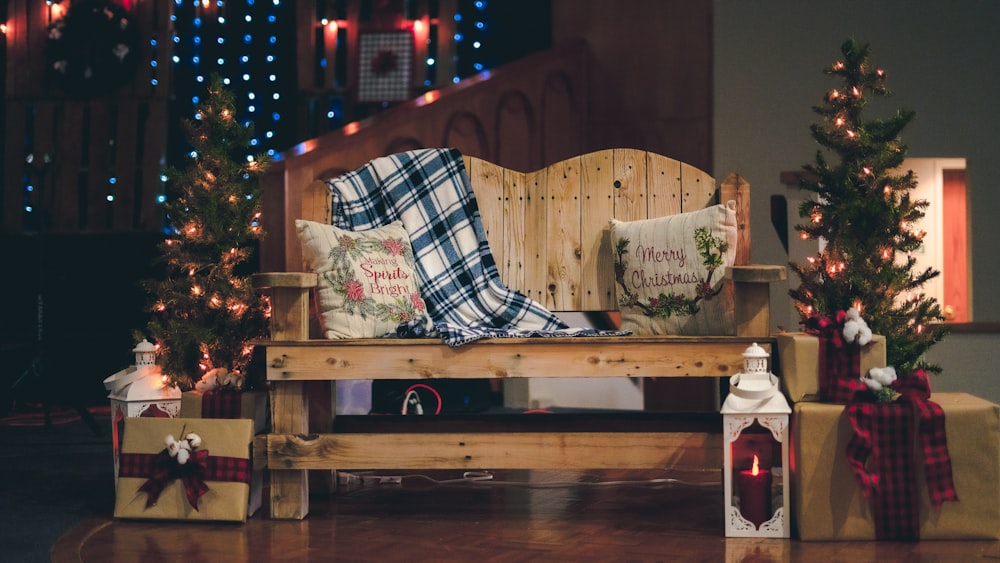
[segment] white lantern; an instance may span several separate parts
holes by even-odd
[[[724,430],[724,516],[727,537],[765,537],[788,538],[790,534],[788,499],[789,495],[789,483],[786,475],[789,465],[789,448],[788,425],[791,408],[779,389],[777,377],[768,371],[766,351],[754,342],[744,353],[744,371],[730,378],[730,391],[722,407]]]
[[[115,373],[104,380],[111,404],[112,442],[115,465],[115,475],[117,480],[120,449],[125,417],[165,417],[174,418],[179,416],[182,392],[163,375],[155,364],[156,347],[145,339],[132,350],[135,354],[135,364]]]

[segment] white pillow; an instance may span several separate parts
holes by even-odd
[[[734,201],[697,211],[632,222],[611,220],[611,235],[616,277],[616,296],[622,320],[622,329],[632,330],[635,335],[735,335],[734,306],[731,284],[724,280],[727,268],[733,265],[736,253],[737,227]],[[709,271],[697,242],[699,228],[722,246],[711,246],[710,251],[720,262],[709,280]]]
[[[296,220],[295,225],[303,250],[303,255],[310,269],[320,275],[317,297],[324,334],[327,339],[379,337],[395,331],[400,323],[420,323],[429,329],[430,323],[424,302],[420,295],[418,278],[414,269],[414,257],[407,233],[399,221],[372,230],[355,232],[312,221]]]

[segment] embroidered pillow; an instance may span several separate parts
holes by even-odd
[[[401,323],[420,323],[429,328],[430,324],[425,305],[419,293],[419,283],[414,268],[414,257],[407,233],[401,223],[397,221],[383,227],[365,231],[355,232],[312,221],[296,220],[295,225],[308,267],[319,275],[317,299],[324,336],[329,339],[378,337],[395,331]]]
[[[629,222],[611,220],[611,237],[614,256],[617,301],[622,320],[622,329],[627,329],[638,335],[678,334],[683,335],[735,335],[734,306],[731,284],[724,280],[726,269],[734,263],[737,234],[735,201],[693,212]]]

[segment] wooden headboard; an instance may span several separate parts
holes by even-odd
[[[513,171],[474,157],[464,158],[490,244],[490,248],[505,284],[540,302],[553,311],[616,311],[612,250],[608,219],[637,220],[697,210],[717,203],[736,200],[738,235],[736,265],[749,264],[749,186],[742,178],[732,174],[719,187],[708,173],[673,159],[647,151],[632,149],[608,149],[570,158],[533,172]],[[291,223],[298,218],[330,222],[330,196],[326,182],[316,180],[303,192],[301,216],[285,218]]]

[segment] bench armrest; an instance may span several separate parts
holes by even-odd
[[[735,309],[736,336],[765,337],[770,334],[770,283],[787,280],[787,271],[784,266],[770,265],[742,265],[729,268],[727,274],[733,280]]]
[[[271,320],[270,327],[271,339],[276,341],[305,340],[309,338],[309,293],[318,283],[318,275],[314,273],[290,272],[257,273],[250,278],[254,288],[269,290],[271,303]]]

